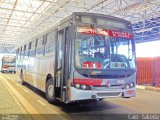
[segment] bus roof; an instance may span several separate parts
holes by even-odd
[[[132,23],[130,21],[117,17],[104,14],[97,13],[85,12],[74,12],[71,14],[76,15],[80,15],[91,16],[95,16],[104,18],[108,18],[120,21],[125,22]]]

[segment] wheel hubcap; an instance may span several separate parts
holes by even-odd
[[[51,99],[53,96],[53,94],[54,90],[53,85],[49,85],[48,90],[48,94]]]

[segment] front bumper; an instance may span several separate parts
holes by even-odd
[[[100,90],[85,90],[77,89],[73,87],[71,87],[70,90],[70,101],[88,100],[89,99],[102,99],[112,97],[125,97],[123,98],[127,97],[125,98],[129,97],[133,97],[136,96],[136,90],[135,86],[134,88],[126,89],[128,90],[124,89],[116,89]]]

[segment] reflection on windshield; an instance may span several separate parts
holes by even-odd
[[[16,62],[14,61],[10,62],[3,62],[3,65],[10,66],[16,66]]]
[[[118,69],[123,68],[123,69],[128,68],[133,68],[135,67],[133,57],[132,40],[125,38],[115,37],[117,38],[107,36],[92,34],[77,33],[77,36],[75,44],[75,62],[76,68],[91,69],[105,69],[114,68]]]

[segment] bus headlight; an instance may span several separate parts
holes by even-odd
[[[125,86],[125,89],[129,89],[130,87],[129,83],[128,85],[127,83]]]
[[[130,84],[131,89],[133,86],[134,88],[134,83],[133,82],[131,83]]]
[[[75,86],[78,90],[80,88],[80,84],[76,84]]]
[[[133,88],[135,86],[133,82],[131,83],[125,84],[123,88],[126,89]]]
[[[81,85],[81,87],[84,91],[87,87],[86,85]]]

